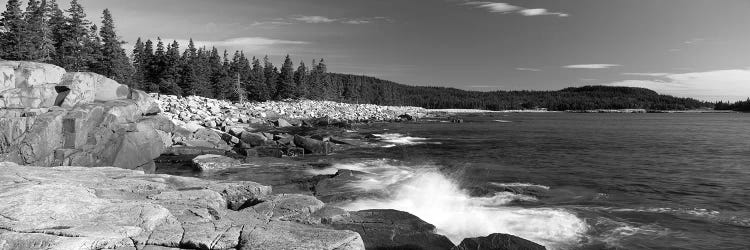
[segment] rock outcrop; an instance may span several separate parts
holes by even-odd
[[[149,175],[139,171],[111,168],[54,167],[49,168],[22,166],[6,162],[0,164],[0,211],[0,249],[142,249],[146,248],[221,249],[365,249],[360,234],[352,231],[331,229],[315,221],[322,221],[317,212],[323,208],[323,204],[313,197],[301,195],[270,195],[272,188],[251,182],[214,182],[194,178],[163,175]]]
[[[173,144],[162,139],[166,132],[154,128],[153,116],[144,116],[159,113],[159,107],[149,95],[139,90],[132,90],[125,86],[103,76],[92,73],[66,72],[62,68],[48,64],[28,62],[0,61],[0,126],[0,160],[11,161],[16,163],[43,166],[75,165],[80,166],[112,166],[131,169],[153,170],[153,160]]]
[[[405,212],[394,210],[362,210],[364,211],[350,212],[350,216],[339,221],[335,221],[330,225],[336,229],[340,229],[351,230],[359,233],[362,237],[368,249],[450,249],[455,246],[447,237],[435,233],[435,227],[415,216]]]
[[[485,237],[469,238],[465,239],[457,246],[451,249],[454,250],[547,250],[544,246],[538,244],[512,235],[495,233]]]

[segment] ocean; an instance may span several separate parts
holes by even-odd
[[[369,177],[349,184],[363,193],[377,193],[381,195],[359,195],[335,204],[349,210],[390,208],[409,212],[436,226],[438,231],[457,243],[465,237],[485,236],[492,233],[509,233],[540,243],[551,249],[750,249],[750,115],[737,113],[610,114],[537,113],[487,113],[460,115],[465,123],[450,123],[446,118],[407,123],[379,123],[353,127],[351,133],[373,134],[381,146],[374,148],[355,148],[324,157],[310,157],[302,159],[318,167],[283,161],[205,175],[187,172],[171,167],[161,167],[156,172],[216,179],[249,180],[271,185],[279,192],[294,192],[296,179],[317,174],[333,174],[340,168],[370,173]]]

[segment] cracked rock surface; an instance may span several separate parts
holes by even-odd
[[[0,164],[0,243],[0,249],[233,249],[364,249],[363,241],[358,233],[347,230],[335,230],[321,225],[318,211],[323,208],[323,203],[311,196],[297,195],[271,195],[271,188],[252,182],[219,182],[179,176],[145,174],[139,171],[116,168],[55,167],[51,168],[23,166],[5,162]]]

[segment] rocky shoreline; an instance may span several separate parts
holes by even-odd
[[[539,245],[513,236],[498,234],[466,240],[457,246],[444,236],[435,233],[435,227],[408,213],[394,210],[347,211],[324,203],[317,194],[328,187],[325,200],[336,194],[330,189],[343,174],[317,177],[310,185],[317,189],[316,195],[272,193],[272,187],[248,181],[217,181],[152,173],[156,170],[155,159],[162,155],[182,155],[191,158],[195,168],[205,171],[237,167],[266,158],[284,158],[308,155],[325,155],[348,148],[373,146],[372,138],[343,133],[339,127],[355,123],[379,121],[411,121],[427,116],[426,109],[410,107],[386,107],[364,104],[305,101],[234,104],[200,97],[181,97],[147,94],[93,73],[68,72],[56,66],[39,63],[0,61],[0,187],[0,249],[545,249]]]

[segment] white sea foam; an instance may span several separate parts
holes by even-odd
[[[434,168],[427,166],[416,168],[395,165],[391,162],[382,160],[352,164],[337,164],[332,167],[361,171],[373,174],[370,178],[350,184],[354,187],[364,190],[385,189],[391,196],[384,199],[363,199],[339,205],[348,210],[356,211],[366,209],[394,209],[409,212],[436,226],[439,234],[443,234],[456,243],[467,237],[485,236],[494,233],[510,233],[543,244],[551,248],[556,248],[575,245],[582,238],[588,227],[584,221],[567,210],[548,208],[523,208],[507,206],[514,201],[536,201],[534,197],[506,192],[497,193],[491,197],[472,197],[454,181]]]
[[[503,120],[494,120],[495,122],[506,123],[510,123],[513,121]]]
[[[399,145],[407,145],[430,144],[441,144],[438,142],[428,142],[428,138],[417,137],[407,136],[402,134],[396,133],[386,133],[382,134],[374,134],[374,136],[378,137],[381,142],[391,143],[382,147],[393,147]]]

